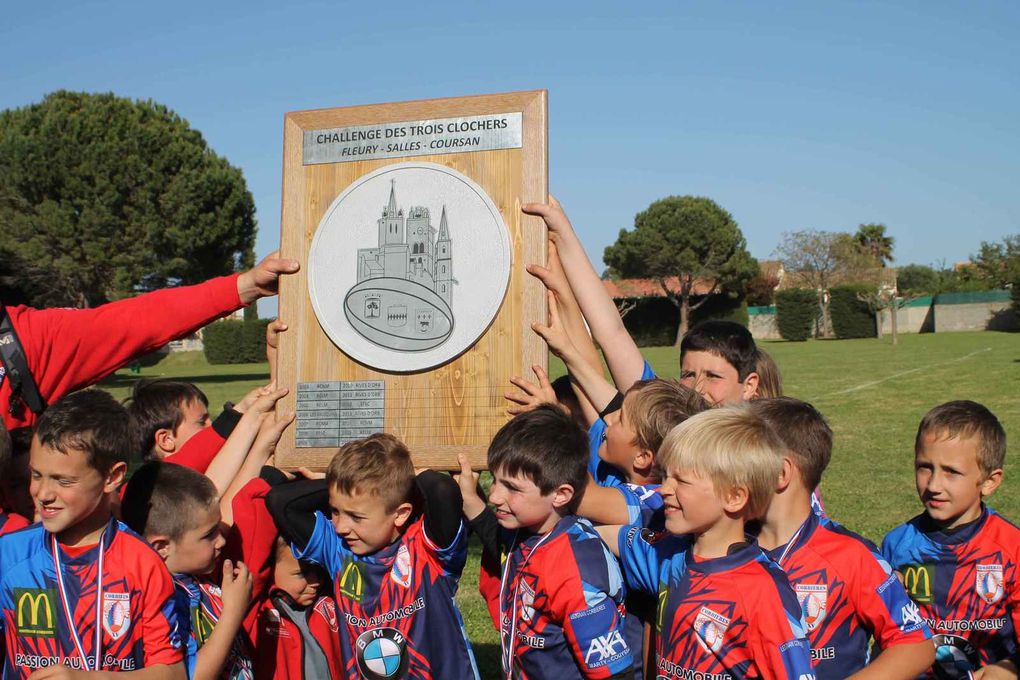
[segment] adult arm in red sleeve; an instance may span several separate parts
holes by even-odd
[[[7,308],[12,324],[24,349],[30,371],[43,398],[50,404],[70,392],[97,382],[135,357],[151,352],[173,339],[187,335],[242,306],[238,291],[238,274],[210,280],[201,284],[160,290],[89,309],[37,309],[21,306]],[[27,408],[17,418],[9,413],[9,386],[6,379],[0,387],[0,403],[8,429],[31,425],[36,417]]]

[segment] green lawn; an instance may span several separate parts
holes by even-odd
[[[1020,335],[988,332],[905,335],[895,347],[887,340],[809,341],[805,343],[765,342],[761,345],[773,355],[781,369],[786,393],[811,402],[826,415],[835,432],[835,448],[832,463],[822,482],[823,497],[830,514],[843,524],[877,542],[887,530],[917,513],[919,507],[913,485],[912,452],[914,433],[921,416],[932,406],[951,399],[972,399],[987,405],[1005,425],[1008,441],[1020,442]],[[142,376],[162,375],[193,381],[206,392],[215,408],[226,399],[236,399],[266,379],[266,364],[211,367],[197,354],[173,355],[157,365],[142,370]],[[458,598],[470,639],[474,642],[484,678],[496,676],[499,663],[498,640],[477,590],[478,550],[472,551]],[[989,503],[1006,516],[1020,521],[1020,472],[1015,453],[1007,458],[1005,483]],[[679,369],[673,348],[645,348],[645,356],[660,376],[675,377]],[[103,384],[119,398],[126,396],[136,376],[122,370]],[[554,377],[563,373],[563,365],[554,359],[549,370]]]

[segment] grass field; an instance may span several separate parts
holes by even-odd
[[[928,408],[951,399],[972,399],[987,405],[1006,427],[1008,441],[1020,442],[1020,335],[991,332],[903,335],[895,348],[887,339],[761,343],[781,367],[786,394],[812,402],[829,420],[835,432],[834,458],[822,482],[822,496],[830,514],[842,524],[878,542],[886,531],[917,513],[919,506],[913,484],[912,447],[917,424]],[[236,399],[266,379],[266,364],[209,367],[198,353],[172,355],[155,366],[143,369],[142,375],[176,377],[194,382],[206,392],[214,409],[226,399]],[[474,643],[483,677],[496,677],[499,665],[498,639],[476,588],[478,555],[473,549],[458,596],[469,636]],[[1015,442],[1012,454],[1007,456],[1005,482],[989,503],[1005,516],[1020,520],[1020,467]],[[673,348],[646,348],[645,356],[660,376],[675,377],[679,369]],[[122,370],[103,384],[119,398],[126,396],[136,377]],[[553,359],[549,372],[554,376],[563,374],[563,365]]]

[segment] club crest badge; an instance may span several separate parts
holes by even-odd
[[[522,621],[530,623],[533,619],[535,612],[534,603],[535,595],[535,591],[523,578],[520,584],[520,617]]]
[[[326,621],[332,631],[337,633],[338,629],[338,620],[335,603],[329,598],[320,598],[319,602],[314,607],[314,611],[318,612]]]
[[[715,654],[720,650],[723,644],[725,633],[731,620],[706,607],[702,607],[696,616],[693,627],[698,641],[702,648],[708,653]]]
[[[386,680],[404,677],[408,664],[408,657],[406,649],[406,639],[399,630],[387,627],[369,630],[363,633],[356,640],[356,655],[358,667],[362,676],[368,680]]]
[[[391,579],[396,583],[406,589],[410,587],[412,579],[412,569],[410,557],[408,549],[405,545],[401,545],[398,550],[390,573]]]
[[[999,564],[990,564],[984,565],[980,564],[976,566],[976,590],[980,598],[988,604],[994,604],[1000,601],[1004,595],[1003,574],[1003,565]]]
[[[801,608],[802,617],[809,632],[813,632],[826,618],[827,608],[827,594],[828,590],[826,584],[794,584],[794,589]]]
[[[121,638],[128,630],[131,622],[130,605],[130,593],[111,593],[103,592],[102,621],[104,631],[114,640]]]

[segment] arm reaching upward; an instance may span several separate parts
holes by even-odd
[[[542,217],[549,231],[549,238],[556,243],[558,254],[568,281],[595,340],[602,348],[614,382],[619,390],[624,392],[643,375],[644,359],[626,329],[615,305],[605,290],[602,282],[588,258],[570,222],[559,203],[554,197],[550,196],[549,204],[534,203],[526,204],[521,208],[525,213]]]

